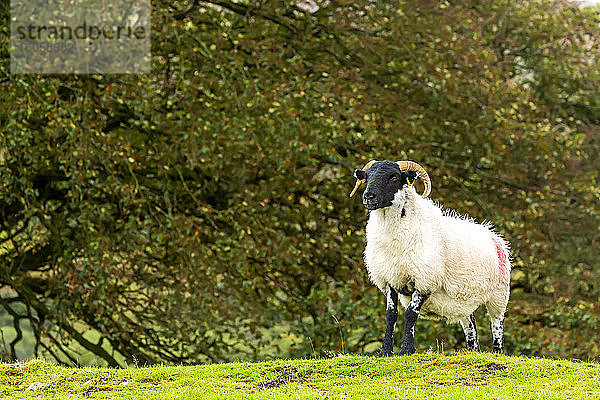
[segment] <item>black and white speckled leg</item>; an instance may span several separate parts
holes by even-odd
[[[382,357],[393,355],[393,335],[397,321],[398,311],[397,307],[398,299],[398,294],[394,289],[389,286],[386,289],[386,331],[382,347],[377,356]]]
[[[467,343],[467,350],[478,351],[481,349],[480,348],[475,320],[474,315],[470,315],[470,316],[463,319],[459,321],[463,329]]]
[[[401,349],[399,355],[410,355],[415,353],[414,335],[416,322],[421,308],[423,304],[429,296],[421,293],[415,290],[407,307],[405,315],[405,332],[403,344]]]
[[[496,318],[492,318],[491,322],[491,326],[493,341],[493,347],[492,351],[496,353],[503,353],[503,337],[504,331],[503,326],[504,316],[502,315]]]

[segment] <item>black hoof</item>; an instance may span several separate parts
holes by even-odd
[[[398,354],[399,356],[410,355],[414,354],[415,352],[415,348],[408,349],[402,348]]]
[[[393,352],[390,350],[386,350],[382,349],[378,352],[377,352],[375,356],[378,357],[389,357],[393,356]]]

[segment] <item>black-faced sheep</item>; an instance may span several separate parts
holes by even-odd
[[[494,352],[503,352],[503,321],[509,297],[510,272],[511,268],[508,244],[487,224],[479,224],[467,217],[460,217],[454,212],[443,211],[440,206],[425,198],[430,192],[431,182],[425,170],[415,162],[409,161],[394,162],[373,160],[361,169],[355,170],[356,185],[350,196],[354,194],[361,183],[367,183],[363,196],[363,204],[369,211],[364,259],[371,280],[387,297],[387,326],[382,348],[378,354],[382,356],[392,355],[393,338],[398,312],[397,307],[398,299],[406,309],[405,318],[406,326],[403,344],[399,355],[415,353],[414,332],[417,317],[428,319],[444,319],[450,323],[459,322],[465,333],[468,349],[479,350],[479,345],[473,312],[481,305],[485,305],[491,319]],[[414,181],[420,177],[426,186],[423,196],[418,195],[413,185]]]

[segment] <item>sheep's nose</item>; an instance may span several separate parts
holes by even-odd
[[[363,195],[364,199],[367,200],[371,200],[375,198],[375,194],[371,192],[365,192]]]

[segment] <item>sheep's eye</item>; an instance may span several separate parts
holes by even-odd
[[[392,176],[390,179],[391,182],[399,182],[399,178],[396,176]]]

